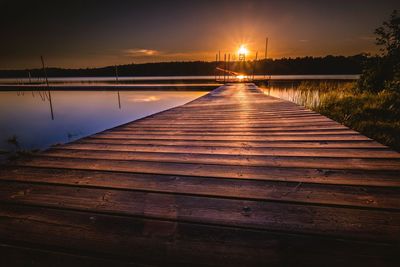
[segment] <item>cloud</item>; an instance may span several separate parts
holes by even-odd
[[[213,60],[215,56],[215,51],[207,51],[199,50],[201,51],[191,50],[190,51],[184,50],[177,50],[179,51],[174,50],[170,51],[171,50],[160,50],[141,48],[133,48],[129,49],[118,50],[120,55],[125,58],[129,58],[133,60],[137,63],[153,62],[166,61],[182,61],[205,60]]]
[[[153,56],[161,54],[161,52],[157,50],[149,49],[128,49],[123,52],[128,56]]]
[[[299,40],[299,42],[309,42],[309,40],[307,39],[303,39]]]

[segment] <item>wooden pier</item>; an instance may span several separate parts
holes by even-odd
[[[187,104],[45,151],[26,159],[19,160],[0,170],[0,256],[1,266],[276,266],[400,266],[400,154],[332,120],[290,102],[267,96],[253,84],[233,84],[220,87],[206,95]]]

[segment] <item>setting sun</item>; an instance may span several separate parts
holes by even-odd
[[[248,49],[244,46],[246,45],[241,45],[238,50],[238,54],[241,55],[241,54],[246,55],[248,54]]]
[[[241,81],[246,77],[243,75],[238,75],[237,78],[240,82]]]

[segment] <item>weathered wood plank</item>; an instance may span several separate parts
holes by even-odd
[[[284,156],[235,155],[225,154],[209,154],[154,152],[136,152],[101,150],[84,150],[60,148],[54,148],[41,153],[41,156],[48,156],[82,159],[99,159],[122,160],[152,161],[159,162],[188,163],[192,163],[243,166],[251,166],[289,168],[310,168],[327,169],[360,170],[396,171],[400,169],[400,159],[393,158],[385,159],[356,158],[312,157]]]
[[[341,149],[323,148],[289,148],[241,147],[196,146],[170,145],[126,145],[115,143],[106,144],[100,141],[98,142],[86,142],[82,140],[84,142],[74,142],[63,146],[63,148],[89,150],[116,151],[139,152],[159,152],[182,153],[222,154],[239,155],[250,155],[273,156],[285,156],[308,157],[334,157],[357,158],[400,158],[400,154],[386,149],[379,150],[357,149],[353,149],[345,148]]]
[[[151,125],[158,124],[167,124],[178,125],[182,124],[186,125],[203,125],[209,123],[215,123],[221,125],[228,125],[249,124],[253,124],[257,125],[264,124],[288,124],[290,123],[299,124],[306,123],[304,124],[315,123],[330,123],[335,124],[336,122],[324,117],[316,118],[300,119],[296,118],[290,119],[273,119],[275,120],[267,119],[244,119],[240,118],[240,122],[234,118],[227,120],[217,118],[213,119],[209,118],[204,120],[194,119],[181,119],[177,118],[173,120],[171,119],[159,119],[156,117],[151,120],[152,121],[148,120],[138,121],[138,125],[153,124]]]
[[[252,136],[256,137],[269,136],[326,136],[345,136],[358,135],[360,134],[350,130],[330,131],[321,131],[299,132],[295,131],[273,132],[262,132],[240,131],[233,131],[227,130],[223,132],[194,131],[190,132],[180,131],[141,131],[125,130],[113,129],[115,130],[106,131],[102,133],[108,133],[126,135],[126,134],[135,135],[145,135],[150,137],[160,135],[167,135],[192,136],[196,136],[200,134],[204,136],[223,136],[227,137],[234,136]]]
[[[26,160],[22,160],[18,162],[18,166],[25,166],[47,168],[58,168],[88,170],[112,171],[157,174],[178,175],[205,177],[237,178],[244,179],[282,181],[321,183],[337,184],[358,185],[383,186],[400,186],[400,181],[397,171],[393,172],[372,171],[358,170],[345,170],[294,168],[286,168],[251,166],[218,165],[214,164],[153,162],[146,161],[113,160],[48,157],[41,156]]]
[[[147,127],[154,126],[188,126],[193,127],[206,126],[212,128],[215,126],[220,127],[230,128],[239,127],[245,125],[249,127],[259,127],[278,126],[282,127],[287,126],[298,126],[296,127],[305,126],[332,126],[337,125],[337,122],[330,121],[310,122],[298,122],[294,121],[290,122],[279,121],[273,122],[268,121],[262,122],[255,122],[241,123],[237,120],[233,122],[229,122],[225,123],[214,121],[216,122],[200,122],[196,123],[196,121],[190,122],[178,121],[174,123],[167,120],[163,121],[157,121],[152,119],[152,122],[141,123],[137,122],[137,126],[143,126]]]
[[[131,126],[123,126],[112,129],[120,131],[144,132],[148,133],[155,132],[183,132],[188,133],[192,132],[203,133],[260,133],[285,133],[300,132],[298,133],[307,132],[311,133],[315,131],[322,132],[350,132],[354,133],[354,131],[348,129],[343,126],[319,127],[287,127],[275,127],[253,128],[244,126],[232,128],[221,127],[219,128],[215,127],[207,129],[204,129],[204,127],[184,127],[186,126],[178,127],[173,126],[167,127],[142,127],[144,126],[137,127]]]
[[[192,140],[188,141],[182,140],[165,140],[143,139],[122,139],[115,138],[111,139],[107,138],[97,138],[92,136],[77,141],[77,143],[97,143],[99,142],[109,144],[119,144],[123,145],[128,144],[143,144],[151,146],[152,145],[185,145],[198,146],[231,147],[261,147],[268,148],[272,147],[295,148],[352,148],[383,149],[387,150],[388,148],[372,140],[352,141],[332,140],[328,141],[283,141],[238,141],[210,140]]]
[[[68,186],[57,186],[3,182],[0,188],[0,202],[6,203],[72,209],[114,214],[118,215],[141,216],[148,218],[238,227],[293,233],[321,234],[343,238],[347,238],[375,240],[400,241],[400,212],[383,211],[313,205],[306,205],[278,202],[258,201],[184,195],[94,188],[79,188]]]
[[[173,136],[161,134],[157,135],[155,134],[151,135],[127,134],[101,133],[91,136],[96,138],[111,139],[117,138],[118,139],[145,139],[168,140],[185,140],[189,141],[196,140],[209,140],[213,141],[217,140],[230,141],[316,141],[314,142],[332,141],[336,140],[341,141],[358,141],[371,140],[364,136],[356,134],[357,135],[330,135],[294,136],[290,135],[268,136],[239,136],[235,135],[231,136],[218,136],[196,135],[184,136],[186,135],[173,135]]]
[[[132,217],[116,216],[94,213],[85,213],[72,211],[30,207],[0,205],[0,221],[2,225],[0,232],[1,241],[6,244],[9,239],[21,242],[32,242],[44,246],[53,246],[57,244],[56,249],[72,249],[105,255],[110,255],[140,263],[160,265],[183,266],[193,265],[222,266],[277,266],[299,264],[306,266],[336,266],[344,263],[349,266],[359,265],[368,266],[374,266],[378,264],[386,266],[396,266],[398,246],[393,244],[362,242],[358,242],[342,239],[329,239],[316,236],[280,234],[270,232],[187,223],[144,219]]]
[[[180,176],[153,174],[130,173],[60,169],[49,169],[22,167],[0,170],[0,181],[10,181],[62,185],[72,185],[84,187],[93,187],[132,190],[185,194],[257,200],[265,200],[336,205],[391,209],[400,209],[400,202],[398,201],[399,187],[351,186],[328,184],[321,184],[289,182],[265,181],[245,179],[237,179],[204,177]]]
[[[116,267],[150,267],[150,265],[130,262],[119,259],[115,257],[107,257],[98,253],[90,255],[82,255],[81,252],[71,249],[67,251],[60,249],[58,250],[53,247],[41,247],[37,245],[32,246],[32,244],[0,244],[0,253],[2,266],[11,267],[20,267],[24,266],[35,267],[51,266],[64,267],[78,266],[93,267],[107,267],[111,266]]]

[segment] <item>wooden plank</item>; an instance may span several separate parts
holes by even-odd
[[[247,108],[240,104],[234,105],[225,105],[222,103],[216,106],[207,105],[211,102],[215,102],[215,99],[210,99],[209,101],[202,104],[195,104],[202,99],[199,98],[191,103],[178,107],[168,110],[162,112],[151,116],[168,115],[185,115],[188,111],[192,112],[194,116],[199,115],[217,116],[220,115],[234,115],[239,113],[251,115],[256,115],[260,114],[269,115],[314,115],[316,114],[320,116],[320,114],[310,110],[297,106],[286,108],[272,109],[268,108],[268,103],[266,102],[261,105],[254,103],[253,102],[254,108]],[[218,113],[214,112],[218,109],[218,110],[222,112]],[[203,107],[207,106],[207,108]]]
[[[91,150],[114,151],[139,152],[158,152],[162,153],[166,152],[173,153],[186,153],[217,154],[240,155],[282,156],[311,157],[329,157],[362,158],[400,158],[399,153],[385,149],[376,149],[372,150],[366,149],[354,149],[344,148],[340,149],[328,148],[283,148],[279,147],[275,148],[257,147],[243,147],[209,146],[159,145],[126,145],[115,143],[103,143],[102,140],[96,142],[92,140],[89,142],[82,141],[84,142],[76,142],[64,145],[62,148],[73,149]]]
[[[184,136],[186,135],[177,135],[171,136],[162,134],[158,135],[155,134],[151,135],[125,134],[103,133],[99,133],[91,136],[97,138],[112,139],[116,138],[121,139],[146,139],[169,140],[209,140],[213,141],[217,140],[230,141],[313,141],[317,142],[330,141],[358,141],[371,140],[365,136],[359,135],[324,135],[302,136],[294,136],[290,135],[286,136],[283,135],[279,136],[259,136],[255,137],[249,136],[218,136],[196,135]]]
[[[0,219],[3,227],[0,228],[0,236],[5,244],[9,238],[20,242],[32,242],[44,246],[54,246],[60,249],[71,249],[114,256],[134,262],[159,265],[184,266],[192,265],[221,266],[269,266],[290,265],[300,262],[309,266],[333,266],[342,263],[370,266],[381,264],[385,266],[396,266],[398,246],[393,244],[362,242],[358,242],[342,239],[329,239],[316,236],[294,235],[283,234],[261,231],[177,222],[143,219],[133,217],[117,216],[103,214],[18,206],[8,206],[2,204],[0,210]]]
[[[67,251],[63,250],[58,251],[48,247],[32,246],[32,244],[22,244],[0,244],[0,253],[2,266],[13,267],[19,267],[23,266],[36,267],[50,266],[65,267],[77,266],[94,267],[110,266],[117,267],[148,267],[151,265],[147,265],[125,261],[115,258],[105,258],[104,255],[94,254],[90,255],[88,252],[85,256],[78,252],[71,250]]]
[[[116,129],[112,130],[106,131],[102,133],[108,133],[126,135],[126,134],[143,135],[149,136],[149,137],[161,135],[195,136],[200,134],[204,136],[223,136],[227,137],[236,136],[255,136],[253,137],[272,136],[322,136],[326,135],[331,136],[339,136],[360,135],[353,131],[348,130],[334,131],[318,131],[300,132],[296,131],[268,132],[269,131],[262,132],[240,131],[233,131],[227,130],[224,132],[193,131],[192,132],[178,131],[144,131],[140,130],[136,131],[132,130],[117,130]]]
[[[181,153],[137,152],[102,150],[91,150],[58,148],[54,148],[39,154],[42,156],[49,156],[82,159],[96,159],[119,160],[153,161],[158,162],[191,163],[242,166],[277,167],[282,168],[307,168],[330,169],[353,170],[367,170],[390,171],[396,171],[400,169],[400,158],[379,159],[361,158],[307,157],[289,156],[268,156],[250,155],[210,154]]]
[[[231,124],[231,128],[228,128],[226,124],[221,125],[217,124],[208,125],[207,129],[219,129],[217,128],[224,129],[232,129],[232,126],[234,126],[234,129],[244,129],[242,128],[251,129],[289,129],[294,128],[292,129],[311,128],[315,129],[324,128],[334,128],[349,129],[344,126],[338,123],[334,122],[322,122],[318,123],[317,122],[313,123],[302,123],[282,124],[276,123],[242,124]],[[196,128],[202,128],[200,124],[172,124],[164,123],[155,125],[151,124],[143,124],[129,123],[114,128],[112,129],[116,129],[124,127],[127,128],[163,128],[161,127],[168,128],[189,128],[187,129]]]
[[[304,205],[278,202],[258,201],[184,195],[95,188],[79,188],[68,186],[57,186],[3,182],[0,188],[0,202],[15,204],[20,204],[88,211],[119,215],[139,216],[149,218],[207,224],[258,229],[291,233],[298,233],[321,234],[334,237],[382,241],[400,241],[400,212],[334,207],[315,205]]]
[[[120,131],[132,131],[155,132],[159,131],[172,132],[176,131],[179,132],[184,132],[219,133],[223,133],[227,132],[236,133],[245,133],[249,132],[252,133],[256,133],[289,132],[308,132],[317,131],[322,132],[333,131],[338,132],[353,131],[343,126],[318,127],[312,126],[291,128],[287,127],[271,127],[257,128],[245,127],[245,126],[228,129],[224,127],[219,128],[215,127],[207,129],[204,129],[204,127],[187,127],[183,126],[177,127],[172,126],[168,127],[149,127],[129,125],[113,128]]]
[[[263,200],[282,201],[298,203],[309,203],[391,209],[400,209],[398,198],[400,188],[392,187],[348,186],[340,185],[269,181],[205,177],[181,176],[149,174],[74,170],[56,169],[49,169],[22,167],[0,170],[0,181],[10,181],[62,185],[72,185],[84,187],[92,187],[173,193],[232,198],[237,198],[255,200]]]
[[[260,180],[283,181],[335,184],[358,185],[383,186],[400,186],[400,179],[398,179],[398,172],[369,171],[320,169],[263,167],[255,166],[236,166],[209,164],[201,164],[157,162],[141,161],[86,159],[51,157],[46,157],[42,156],[33,158],[28,160],[22,160],[18,162],[18,166],[23,166],[47,168],[58,168],[88,170],[110,171],[175,175],[180,175],[202,177],[209,177],[232,178]]]
[[[319,118],[320,120],[321,115],[316,113],[312,114],[300,114],[296,112],[282,114],[281,112],[273,113],[260,112],[254,113],[246,113],[244,114],[239,112],[233,113],[208,114],[203,114],[199,112],[195,114],[191,114],[190,110],[186,110],[188,111],[183,111],[178,113],[172,114],[165,113],[157,116],[158,119],[168,120],[170,119],[177,120],[175,119],[186,120],[186,119],[191,120],[196,119],[201,121],[204,120],[209,120],[210,118],[214,119],[225,120],[231,120],[238,116],[242,119],[247,120],[259,120],[267,116],[269,120],[292,119],[290,120],[298,119],[302,120],[307,119],[314,119]]]
[[[334,124],[336,123],[329,119],[324,117],[314,118],[301,119],[295,118],[291,119],[287,118],[283,119],[246,119],[240,118],[240,122],[234,118],[223,120],[225,119],[213,118],[209,118],[204,120],[194,119],[181,119],[177,118],[173,119],[160,119],[156,117],[151,120],[147,120],[139,121],[136,123],[140,125],[145,124],[166,124],[164,123],[176,125],[183,124],[194,125],[198,124],[199,125],[203,125],[209,123],[215,123],[221,125],[226,125],[249,124],[287,124],[292,123],[299,124],[306,123],[304,124],[315,123],[330,123]]]
[[[220,108],[219,110],[224,112],[217,113],[213,112],[208,109],[195,108],[190,105],[192,104],[186,104],[186,105],[169,110],[156,115],[161,118],[167,118],[169,117],[174,118],[180,116],[189,118],[198,117],[207,117],[211,116],[216,117],[228,117],[232,115],[242,114],[242,115],[250,117],[259,117],[259,115],[268,115],[268,117],[275,117],[290,116],[297,117],[312,116],[316,117],[321,116],[320,114],[309,110],[290,108],[292,109],[286,110],[280,109],[276,111],[272,111],[261,107],[261,106],[251,111],[243,109],[243,108],[232,111],[228,111]],[[192,111],[194,114],[190,114],[186,111]]]
[[[200,122],[196,123],[196,121],[191,122],[185,121],[178,121],[174,122],[166,120],[164,121],[158,121],[153,119],[148,121],[137,121],[136,124],[140,126],[149,126],[153,125],[158,126],[201,126],[201,125],[206,126],[210,128],[217,127],[229,127],[244,126],[244,125],[252,127],[257,127],[280,126],[288,126],[286,125],[295,126],[330,126],[337,125],[337,122],[326,121],[310,122],[281,121],[271,122],[272,121],[252,122],[243,123],[237,120],[233,122],[210,122],[206,123],[204,122]]]
[[[270,147],[291,148],[351,148],[374,149],[386,149],[388,148],[372,140],[352,141],[335,140],[325,141],[297,141],[293,140],[289,141],[238,141],[210,140],[192,140],[188,141],[182,140],[165,140],[143,139],[121,139],[115,138],[111,139],[107,138],[99,138],[91,136],[77,141],[75,143],[94,143],[113,144],[130,145],[134,144],[155,145],[183,145],[198,146],[229,147],[242,147],[246,148],[255,147],[272,148]]]

